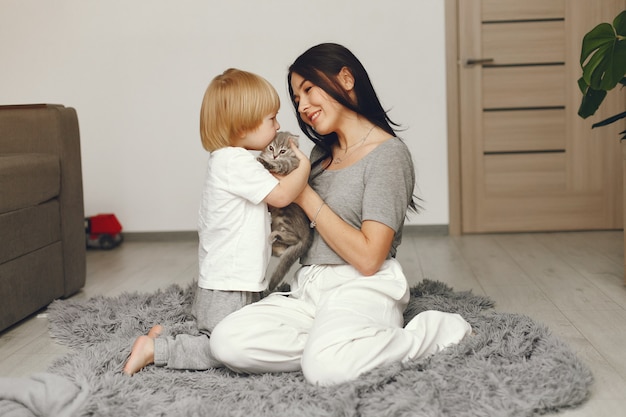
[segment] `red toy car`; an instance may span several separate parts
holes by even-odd
[[[114,214],[101,214],[84,219],[85,220],[86,244],[88,248],[99,248],[108,250],[117,247],[123,241],[123,237],[121,233],[122,227],[118,220]]]

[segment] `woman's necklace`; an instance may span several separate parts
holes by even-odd
[[[340,164],[344,161],[353,153],[359,148],[363,145],[369,136],[375,125],[373,125],[368,132],[362,139],[355,143],[345,148],[343,157],[339,158],[340,157],[335,157],[333,161],[334,164]],[[349,153],[348,154],[348,150],[353,147],[356,147]]]

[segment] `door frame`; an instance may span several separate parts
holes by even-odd
[[[462,211],[461,180],[460,130],[459,87],[458,15],[458,0],[444,0],[445,14],[445,24],[446,75],[446,93],[448,164],[449,221],[448,230],[449,235],[457,236],[462,234]]]

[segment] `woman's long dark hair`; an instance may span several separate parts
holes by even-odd
[[[298,105],[295,101],[293,90],[291,83],[292,74],[296,73],[320,88],[343,106],[361,115],[390,134],[395,136],[395,130],[392,126],[399,127],[388,116],[381,104],[365,69],[361,63],[353,53],[342,45],[331,43],[323,43],[309,49],[299,56],[289,68],[288,85],[290,95],[300,128],[312,141],[323,149],[325,154],[322,160],[332,155],[332,147],[337,141],[337,135],[333,132],[327,135],[321,135],[303,121],[298,111]],[[344,67],[349,69],[354,79],[354,90],[356,101],[352,100],[339,83],[337,76]],[[318,164],[320,161],[312,161]]]
[[[291,100],[295,110],[299,126],[308,138],[324,150],[322,157],[312,162],[312,166],[318,165],[328,158],[332,158],[332,147],[338,140],[337,134],[333,132],[327,135],[320,135],[310,126],[303,121],[298,109],[298,104],[295,100],[293,89],[291,85],[292,74],[296,73],[321,89],[343,106],[363,116],[389,134],[395,136],[398,125],[389,118],[374,89],[367,72],[362,64],[352,52],[343,46],[335,43],[323,43],[310,48],[297,58],[289,68],[288,79],[288,87]],[[341,86],[337,77],[344,66],[349,69],[354,79],[354,92],[357,100],[353,100]],[[413,211],[418,211],[419,205],[414,197],[408,207]]]

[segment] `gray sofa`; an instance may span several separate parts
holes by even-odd
[[[84,286],[86,275],[84,215],[81,162],[79,129],[76,111],[68,106],[42,104],[38,105],[0,106],[0,327],[1,331],[43,308],[55,299],[71,296]]]

